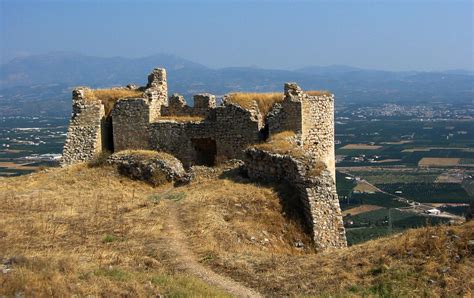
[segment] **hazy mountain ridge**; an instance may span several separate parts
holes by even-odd
[[[284,82],[296,81],[305,89],[327,89],[336,94],[338,100],[345,101],[375,102],[380,101],[389,102],[426,101],[471,102],[474,95],[474,76],[471,71],[455,70],[443,72],[395,72],[364,69],[342,65],[305,67],[294,71],[245,67],[231,67],[215,69],[169,54],[159,54],[141,58],[130,58],[116,57],[106,58],[89,56],[72,53],[57,52],[43,55],[37,55],[14,59],[0,67],[0,111],[4,114],[26,114],[42,112],[48,114],[68,114],[70,107],[70,90],[75,86],[84,85],[99,88],[135,83],[143,86],[146,82],[146,77],[153,67],[166,67],[168,74],[169,91],[182,93],[189,101],[192,95],[201,92],[208,92],[220,95],[233,91],[281,91]]]

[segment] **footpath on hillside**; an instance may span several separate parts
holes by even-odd
[[[171,262],[177,269],[197,277],[209,284],[223,290],[236,297],[263,297],[259,293],[227,277],[218,274],[198,262],[197,258],[188,247],[186,239],[177,216],[177,206],[172,202],[168,202],[166,210],[166,219],[164,224],[162,236],[161,235],[158,249],[172,258]]]

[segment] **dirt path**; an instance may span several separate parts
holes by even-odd
[[[236,297],[262,297],[262,295],[255,291],[227,277],[218,274],[198,262],[195,256],[188,247],[184,233],[182,231],[180,223],[177,217],[177,206],[171,202],[168,203],[166,220],[163,232],[163,237],[161,240],[159,249],[163,252],[171,259],[173,264],[178,270],[182,270],[199,278],[205,282],[221,289]]]

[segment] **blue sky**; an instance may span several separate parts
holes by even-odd
[[[269,68],[292,69],[305,66],[341,64],[369,68],[393,70],[422,70],[473,69],[473,1],[455,1],[404,0],[382,1],[371,0],[333,1],[103,1],[69,0],[44,1],[0,0],[0,54],[2,63],[17,56],[58,51],[73,51],[89,55],[109,57],[113,56],[140,57],[162,52],[174,54],[211,67],[240,66],[255,66]]]

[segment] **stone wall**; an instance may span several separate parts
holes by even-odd
[[[73,90],[72,95],[72,114],[63,151],[63,155],[60,164],[64,165],[88,161],[94,158],[102,149],[102,135],[101,124],[105,115],[104,107],[100,102],[87,100],[85,94],[89,88],[80,87]]]
[[[300,88],[294,83],[286,83],[284,87],[285,95],[283,102],[276,104],[267,117],[267,122],[270,135],[285,131],[293,131],[297,134],[301,134],[303,125],[302,122],[302,96],[303,94]]]
[[[148,132],[148,128],[150,121],[150,105],[148,99],[142,98],[128,98],[118,100],[113,109],[111,115],[112,119],[112,123],[114,150],[117,151],[128,149],[150,149]]]
[[[148,82],[144,94],[148,101],[149,107],[149,117],[151,121],[157,119],[161,114],[161,107],[168,105],[168,95],[167,76],[165,68],[155,68],[152,72],[148,77]]]
[[[217,106],[216,102],[216,98],[213,94],[204,93],[198,94],[193,96],[194,103],[193,107],[188,106],[185,101],[184,97],[178,94],[174,94],[169,98],[167,106],[161,106],[161,116],[165,116],[169,117],[176,116],[196,116],[206,118],[210,118],[211,120],[215,118],[215,111],[214,111]],[[159,117],[155,119],[155,120],[159,120]]]
[[[334,135],[334,96],[330,95],[312,96],[304,95],[302,102],[303,106],[302,107],[302,142],[306,151],[311,153],[313,157],[324,162],[332,176],[335,180],[335,158]]]
[[[148,129],[149,137],[149,143],[152,149],[170,153],[174,155],[180,159],[186,167],[189,167],[197,162],[198,153],[192,140],[207,139],[215,141],[216,150],[215,163],[234,158],[242,159],[244,155],[244,150],[250,145],[259,142],[260,138],[259,131],[260,127],[258,121],[252,113],[240,107],[234,105],[218,106],[212,110],[214,112],[203,121],[194,121],[180,122],[168,119],[164,120],[159,120],[150,124]]]
[[[256,180],[262,180],[272,182],[285,181],[291,184],[297,192],[304,210],[303,216],[307,223],[312,229],[314,243],[319,250],[323,250],[333,248],[341,248],[347,246],[341,211],[334,181],[330,172],[324,169],[315,176],[312,162],[297,159],[287,155],[276,154],[253,148],[247,150],[245,156],[245,162],[249,178]]]

